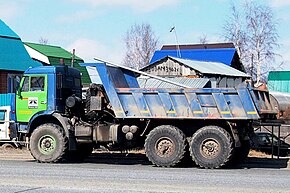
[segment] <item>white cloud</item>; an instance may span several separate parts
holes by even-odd
[[[90,62],[99,62],[95,60],[93,59],[96,58],[104,60],[108,62],[111,62],[119,64],[121,63],[123,55],[122,48],[117,46],[112,48],[113,47],[108,47],[90,39],[79,39],[67,47],[67,50],[71,50],[76,49],[76,55],[82,58],[85,62],[89,63]],[[92,81],[93,82],[97,83],[101,83],[100,80],[99,76],[95,68],[93,67],[87,67],[88,72]]]
[[[180,0],[135,0],[68,0],[68,1],[76,3],[85,4],[87,4],[91,6],[106,6],[113,7],[122,6],[126,6],[130,7],[139,11],[148,12],[157,9],[157,8],[169,5],[173,5],[179,2]]]
[[[271,6],[274,7],[281,7],[290,6],[290,1],[288,0],[272,0],[271,2]]]
[[[76,55],[82,58],[86,62],[94,62],[94,57],[101,59],[107,60],[112,62],[121,63],[124,54],[121,47],[115,46],[117,47],[107,47],[107,46],[90,39],[79,39],[75,41],[71,44],[72,45],[67,46],[67,50],[71,50],[76,49]]]
[[[0,4],[0,18],[4,20],[9,20],[16,17],[21,14],[22,10],[23,12],[23,7],[19,6],[23,3],[12,2],[10,1],[1,1]]]
[[[84,20],[89,19],[95,16],[96,15],[95,11],[84,10],[82,11],[73,12],[71,15],[64,15],[60,16],[57,18],[57,22],[66,23],[72,23],[79,22]]]

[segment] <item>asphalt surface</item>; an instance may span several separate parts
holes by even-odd
[[[160,168],[152,166],[142,154],[112,154],[108,153],[94,154],[83,163],[57,164],[43,164],[35,162],[28,154],[21,155],[23,159],[6,156],[2,153],[0,157],[0,193],[18,193],[27,192],[31,193],[46,192],[52,193],[65,192],[73,193],[78,192],[112,192],[116,193],[129,192],[199,192],[205,193],[214,192],[231,192],[239,193],[244,192],[251,193],[256,192],[271,193],[275,192],[286,193],[290,193],[290,170],[287,166],[288,159],[272,160],[266,159],[250,158],[247,163],[231,169],[218,169],[214,170],[202,169],[194,167],[184,168]]]

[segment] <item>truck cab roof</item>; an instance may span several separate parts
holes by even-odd
[[[80,71],[78,69],[67,66],[39,66],[41,67],[29,68],[23,73],[26,74],[59,74],[57,73],[63,74],[67,73],[71,76],[76,77],[80,77],[81,75]]]

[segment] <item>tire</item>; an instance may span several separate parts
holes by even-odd
[[[190,150],[192,158],[195,162],[195,163],[201,167],[208,168],[219,168],[228,164],[233,154],[233,142],[232,138],[228,132],[222,128],[217,126],[205,126],[197,131],[193,134],[192,139],[190,143]]]
[[[162,167],[167,167],[174,166],[181,162],[182,158],[183,158],[186,151],[186,141],[185,136],[182,131],[175,127],[170,125],[162,125],[153,129],[148,135],[145,141],[145,149],[146,155],[151,162],[157,166]]]
[[[58,125],[50,123],[46,124],[44,124],[37,127],[33,132],[30,139],[30,146],[29,146],[31,154],[38,162],[47,163],[57,162],[62,161],[68,151],[68,141],[67,139],[61,131],[61,127]]]

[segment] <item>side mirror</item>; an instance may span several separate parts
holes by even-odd
[[[22,98],[21,91],[20,87],[16,92],[16,94],[21,100]]]

